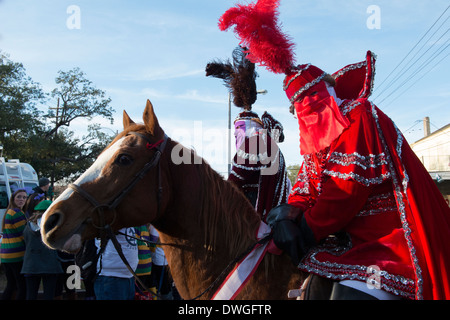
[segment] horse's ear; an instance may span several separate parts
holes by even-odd
[[[134,124],[134,122],[129,116],[125,110],[123,112],[123,125],[124,129],[128,128],[130,125]]]
[[[163,132],[159,125],[157,118],[154,112],[153,106],[149,99],[147,101],[146,106],[143,114],[143,118],[146,129],[151,135],[155,136],[159,136],[163,134]]]

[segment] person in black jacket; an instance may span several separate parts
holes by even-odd
[[[49,200],[43,200],[34,208],[34,212],[31,218],[29,219],[24,231],[24,236],[26,247],[23,265],[21,273],[25,275],[27,292],[26,297],[27,300],[36,300],[41,280],[43,281],[44,297],[45,301],[54,299],[58,275],[64,273],[58,258],[57,251],[50,249],[42,242],[40,232],[40,222],[42,215],[52,202]]]
[[[48,178],[44,177],[43,177],[39,179],[39,186],[37,186],[34,188],[33,189],[33,194],[37,193],[38,194],[42,194],[42,192],[45,196],[45,199],[47,199],[48,195],[48,191],[50,187],[50,181]]]

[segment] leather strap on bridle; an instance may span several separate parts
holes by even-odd
[[[94,210],[98,210],[100,208],[105,208],[109,210],[114,210],[120,203],[123,199],[142,178],[146,175],[149,170],[158,165],[158,188],[157,192],[158,206],[162,196],[162,188],[161,184],[159,162],[160,158],[169,138],[165,135],[164,139],[156,144],[153,144],[152,147],[157,150],[155,154],[150,161],[146,163],[140,171],[136,173],[134,177],[127,186],[123,189],[113,198],[107,203],[101,204],[87,192],[79,186],[75,184],[69,184],[68,187],[80,194],[94,206]],[[128,134],[132,134],[143,138],[148,141],[150,140],[144,135],[136,132],[131,132]],[[149,144],[147,142],[147,147]]]

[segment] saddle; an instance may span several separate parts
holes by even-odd
[[[376,298],[368,294],[353,288],[342,285],[335,281],[312,274],[308,276],[303,285],[304,289],[300,297],[301,300],[377,300]]]

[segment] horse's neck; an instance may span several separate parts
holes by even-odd
[[[171,205],[167,211],[168,215],[164,220],[164,224],[161,228],[161,240],[165,243],[171,243],[175,245],[163,247],[174,279],[178,289],[183,297],[193,297],[208,287],[211,282],[215,280],[228,264],[239,255],[251,244],[255,241],[256,231],[259,225],[259,218],[249,203],[242,194],[228,182],[219,177],[207,167],[182,166],[172,168],[172,198]],[[209,296],[213,292],[208,292],[205,296]],[[200,166],[208,166],[206,163]]]

